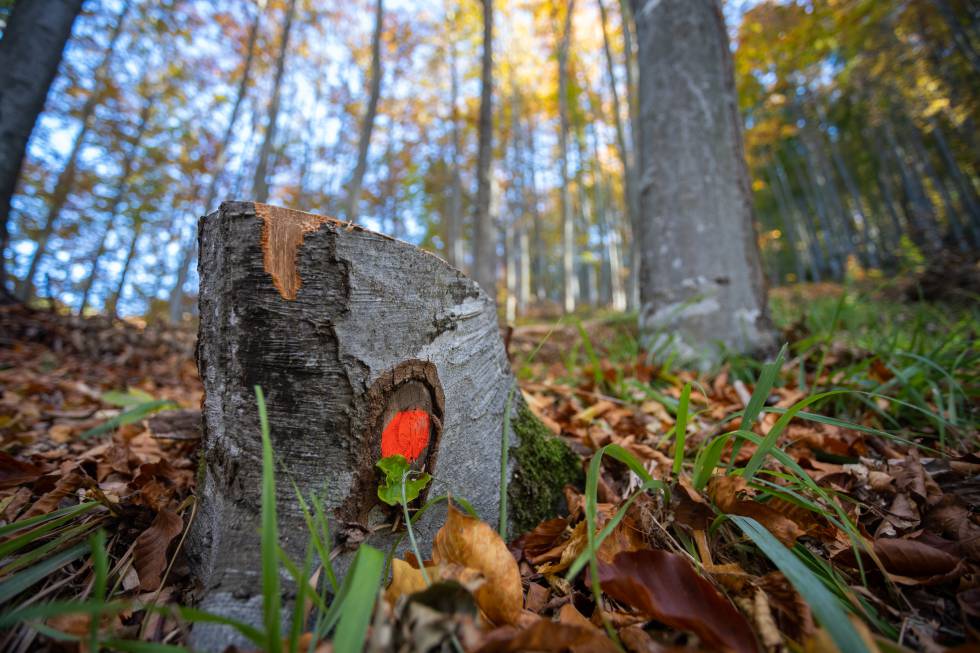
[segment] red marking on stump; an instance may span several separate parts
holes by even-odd
[[[397,454],[403,455],[410,463],[418,458],[428,444],[430,432],[430,417],[427,411],[417,409],[398,412],[385,427],[382,434],[381,447],[382,458]]]

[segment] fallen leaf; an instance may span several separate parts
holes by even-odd
[[[83,485],[91,481],[89,477],[76,469],[72,469],[58,479],[53,489],[43,495],[22,515],[21,519],[49,513],[56,509],[61,500],[74,492]]]
[[[485,522],[465,515],[450,504],[448,511],[446,523],[436,534],[432,552],[434,563],[453,563],[480,571],[487,582],[475,592],[476,602],[493,624],[514,624],[519,619],[523,606],[523,592],[518,564],[497,532]]]
[[[742,477],[726,476],[713,476],[709,482],[708,493],[719,509],[726,513],[754,518],[775,536],[782,543],[788,547],[792,547],[798,538],[805,535],[805,531],[794,521],[771,506],[748,499],[741,498],[742,494],[748,492],[747,484]]]
[[[905,578],[919,580],[924,584],[938,584],[958,577],[962,571],[962,562],[959,558],[927,544],[915,540],[891,538],[885,538],[874,541],[874,551],[888,572]]]
[[[5,453],[0,452],[0,489],[5,489],[32,482],[41,476],[45,472],[40,467],[31,463],[19,460]]]
[[[659,550],[644,549],[640,551],[620,553],[611,564],[599,561],[599,576],[602,590],[611,597],[632,606],[648,616],[669,626],[695,632],[707,645],[741,652],[753,652],[757,650],[755,638],[745,618],[706,580],[697,574],[690,562],[681,555]]]
[[[427,585],[420,569],[401,559],[392,559],[392,580],[384,594],[385,598],[392,607],[401,596],[414,593],[425,589]]]
[[[478,649],[478,653],[515,653],[529,651],[544,653],[562,653],[566,651],[577,653],[612,653],[617,650],[611,641],[603,633],[592,626],[569,625],[541,619],[521,631],[512,627],[499,628],[489,633],[484,644]]]
[[[134,542],[133,563],[140,578],[140,589],[144,591],[156,590],[160,585],[163,573],[167,565],[167,550],[171,541],[183,531],[183,521],[177,513],[168,509],[159,511],[150,527],[141,533]]]

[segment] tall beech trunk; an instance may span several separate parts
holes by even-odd
[[[633,0],[639,46],[639,86],[641,118],[639,239],[642,247],[640,328],[650,351],[676,352],[681,359],[706,367],[719,363],[722,353],[719,343],[736,352],[765,352],[776,344],[766,306],[766,291],[753,221],[753,205],[744,153],[731,54],[719,0]]]
[[[450,86],[451,153],[450,192],[446,234],[446,248],[447,262],[461,270],[464,261],[462,231],[463,218],[462,211],[462,184],[460,172],[461,135],[458,105],[459,101],[459,78],[456,43],[454,39],[450,38],[449,48]]]
[[[6,251],[11,203],[30,135],[44,104],[49,89],[55,77],[75,19],[82,7],[82,0],[53,0],[46,2],[31,0],[16,0],[0,43],[0,230],[0,253],[5,258],[0,270],[0,302],[11,299],[6,282]],[[61,211],[74,186],[79,151],[88,131],[94,111],[101,98],[105,78],[130,5],[128,0],[124,5],[112,33],[108,47],[94,73],[94,88],[83,104],[79,118],[81,126],[72,146],[65,166],[58,178],[45,219],[42,225],[23,285],[22,296],[29,300],[34,294],[33,280]]]
[[[130,187],[130,179],[138,154],[140,145],[144,136],[153,106],[153,99],[148,97],[141,112],[136,132],[124,157],[116,188],[107,211],[108,216],[106,224],[92,258],[89,274],[85,283],[78,311],[79,315],[83,315],[88,303],[89,296],[98,276],[99,263],[105,252],[106,241],[112,228],[116,223],[116,213]]]
[[[115,290],[107,301],[107,307],[106,311],[110,317],[114,318],[118,317],[118,306],[126,287],[128,276],[131,266],[136,254],[139,239],[142,233],[143,223],[142,217],[134,214],[133,218],[132,231],[123,266],[118,279]]]
[[[345,207],[345,218],[351,222],[356,222],[358,217],[358,208],[371,140],[380,97],[382,76],[381,41],[384,15],[383,0],[375,0],[375,21],[371,44],[372,57],[371,62],[369,98],[359,133],[357,160],[347,188]]]
[[[270,173],[270,160],[276,137],[281,98],[281,88],[284,75],[289,41],[296,8],[296,0],[289,0],[286,11],[275,71],[272,95],[268,107],[265,132],[259,155],[252,186],[252,195],[260,202],[266,202],[269,193],[268,177]]]
[[[915,173],[910,164],[907,152],[896,138],[894,128],[890,122],[886,122],[883,130],[899,172],[904,190],[907,207],[905,211],[909,219],[909,232],[912,239],[926,256],[933,256],[942,250],[942,236],[936,216],[934,206],[927,195],[919,177]]]
[[[492,63],[493,41],[493,0],[482,0],[483,14],[483,48],[481,60],[481,91],[478,130],[477,190],[474,221],[474,238],[473,247],[474,255],[473,276],[488,295],[496,298],[496,275],[497,269],[495,232],[490,211],[491,195],[491,185],[490,172],[493,149],[493,118],[492,113],[493,91],[493,72]]]
[[[259,4],[256,8],[254,17],[248,33],[246,51],[241,75],[229,120],[217,149],[212,172],[206,194],[201,215],[211,211],[217,197],[218,187],[224,168],[228,150],[235,132],[235,128],[240,110],[250,85],[258,32],[263,12],[263,5]],[[169,318],[172,324],[180,321],[186,281],[197,249],[193,244],[196,239],[196,230],[194,230],[192,241],[181,246],[181,258],[178,265],[176,281],[169,294]]]
[[[326,549],[339,552],[333,567],[343,577],[361,540],[384,551],[406,549],[409,543],[391,525],[400,511],[378,501],[379,458],[398,452],[440,480],[440,490],[468,498],[479,515],[493,523],[500,513],[500,483],[507,483],[507,533],[523,533],[561,508],[564,484],[581,482],[580,460],[537,421],[516,392],[510,399],[508,467],[500,474],[503,419],[515,384],[499,332],[495,302],[478,285],[438,258],[403,242],[337,220],[260,204],[227,202],[201,222],[199,268],[201,279],[198,361],[205,392],[198,513],[188,537],[188,557],[205,590],[198,608],[261,627],[263,598],[256,590],[261,575],[260,524],[262,443],[254,387],[259,386],[264,394],[275,459],[280,545],[294,559],[301,559],[309,542],[302,509],[295,495],[318,494],[335,529]],[[212,651],[243,644],[242,636],[226,625],[197,623],[189,638],[194,650]],[[412,523],[419,545],[427,550],[446,515],[442,503]],[[414,429],[398,428],[407,412],[412,414]],[[285,594],[296,590],[284,583]]]
[[[569,52],[571,41],[572,19],[574,8],[574,0],[569,0],[565,8],[564,25],[557,52],[558,68],[559,143],[560,187],[559,191],[562,232],[563,308],[566,313],[574,313],[576,298],[575,250],[574,235],[574,220],[569,191],[570,179],[568,167],[569,108],[568,104]]]

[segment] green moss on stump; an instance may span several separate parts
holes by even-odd
[[[555,517],[562,509],[564,501],[563,487],[567,484],[581,485],[584,477],[579,457],[560,439],[554,436],[534,415],[523,401],[519,401],[511,424],[518,441],[517,446],[511,447],[510,455],[516,464],[508,487],[510,526],[512,535],[528,532],[544,520]]]

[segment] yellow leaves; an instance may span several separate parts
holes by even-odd
[[[426,568],[431,581],[453,579],[472,590],[477,604],[489,621],[496,625],[516,625],[521,615],[523,606],[523,589],[518,565],[505,543],[490,525],[478,519],[465,515],[450,504],[445,525],[436,534],[432,552],[433,565]],[[385,592],[385,599],[393,606],[401,596],[412,594],[425,589],[427,585],[421,571],[405,561],[395,559],[392,564],[392,580]]]
[[[477,603],[489,620],[495,624],[515,624],[520,616],[523,604],[523,596],[520,572],[516,561],[497,532],[484,522],[464,514],[450,505],[446,523],[436,535],[432,553],[434,561],[438,564],[451,563],[474,569],[482,573],[487,582],[474,593]]]

